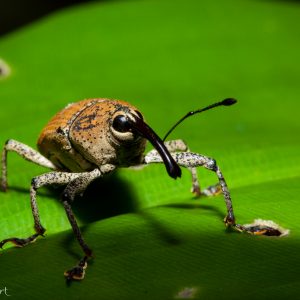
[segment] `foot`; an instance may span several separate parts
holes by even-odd
[[[233,213],[228,213],[228,215],[224,218],[224,222],[227,227],[232,227],[230,226],[236,227],[235,221],[235,217],[234,217]]]
[[[75,280],[80,280],[84,279],[85,274],[85,270],[87,267],[87,261],[88,257],[86,256],[81,260],[79,261],[78,265],[77,265],[71,269],[65,272],[64,275],[68,281]]]
[[[3,248],[4,245],[9,242],[13,243],[16,247],[23,247],[31,243],[35,242],[38,236],[42,234],[37,233],[27,238],[11,238],[5,239],[0,242],[0,248]]]
[[[1,179],[0,189],[2,192],[6,192],[7,190],[7,182],[5,180]]]
[[[201,195],[206,196],[216,196],[222,193],[221,185],[219,183],[211,186],[210,186],[202,191],[201,194]]]
[[[199,185],[193,185],[191,189],[191,191],[194,195],[196,198],[200,197],[202,193],[201,192]]]
[[[200,185],[193,185],[191,189],[191,191],[197,198],[201,196],[209,197],[212,196],[216,196],[222,193],[221,185],[219,183],[211,186],[210,186],[202,191],[201,190],[199,186]]]
[[[256,224],[244,225],[236,224],[235,227],[238,231],[248,233],[252,235],[257,235],[274,236],[278,236],[285,235],[280,229],[279,227],[275,226],[274,227],[263,224]]]

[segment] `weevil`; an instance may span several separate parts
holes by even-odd
[[[64,273],[65,277],[69,280],[83,280],[88,259],[92,256],[92,251],[84,240],[71,208],[71,204],[74,200],[76,195],[82,194],[92,181],[114,171],[116,168],[157,163],[164,163],[168,175],[175,179],[182,176],[180,166],[189,169],[192,179],[192,192],[197,195],[214,195],[222,192],[224,197],[227,210],[227,214],[224,220],[226,226],[236,226],[230,193],[222,173],[215,160],[206,156],[192,152],[182,140],[165,141],[166,138],[177,125],[189,116],[217,106],[234,104],[236,100],[229,98],[202,109],[190,112],[177,122],[166,135],[163,140],[148,126],[139,110],[132,105],[123,101],[101,98],[97,99],[89,99],[70,104],[52,118],[42,131],[37,142],[39,152],[21,142],[11,139],[6,142],[2,155],[2,166],[1,187],[2,191],[7,191],[7,152],[14,151],[28,161],[53,170],[52,171],[35,177],[31,180],[30,197],[35,233],[26,238],[11,238],[5,239],[0,242],[1,249],[6,243],[11,242],[19,247],[23,247],[35,241],[39,236],[43,236],[46,230],[41,223],[36,198],[37,190],[45,185],[66,185],[60,199],[75,235],[84,253],[83,257],[75,266]],[[216,173],[218,180],[218,184],[201,191],[196,170],[200,166]],[[154,149],[144,155],[147,140],[153,145]]]

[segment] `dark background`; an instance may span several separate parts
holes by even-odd
[[[2,0],[0,3],[0,36],[4,35],[22,26],[27,24],[48,14],[56,10],[69,6],[81,3],[96,1],[108,2],[114,0],[62,0],[58,1],[46,0],[41,1],[39,0],[26,0],[28,1],[20,0]],[[299,4],[299,0],[289,0],[289,2],[298,2]],[[283,1],[281,0],[266,0],[269,1]]]
[[[2,36],[18,28],[44,16],[56,10],[69,6],[81,3],[90,2],[93,0],[62,0],[58,1],[46,0],[41,1],[39,0],[9,0],[4,1],[0,1],[0,35]]]

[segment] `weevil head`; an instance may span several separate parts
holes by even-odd
[[[146,144],[146,139],[130,131],[122,121],[125,118],[132,118],[132,115],[142,118],[141,114],[137,112],[136,108],[125,102],[121,101],[105,99],[96,99],[88,102],[86,106],[75,118],[70,126],[69,137],[73,147],[88,161],[98,166],[106,164],[112,164],[118,166],[129,166],[141,163]]]
[[[166,148],[163,142],[153,130],[144,122],[142,114],[137,110],[127,112],[124,110],[120,113],[118,112],[113,118],[111,125],[111,129],[115,137],[120,140],[124,140],[132,138],[141,138],[149,140],[150,142],[158,152],[161,156],[166,167],[167,172],[171,177],[176,178],[181,176],[181,171],[179,167],[172,157],[169,152]]]
[[[135,107],[124,101],[103,99],[95,102],[81,112],[76,118],[70,128],[70,139],[75,148],[89,161],[99,166],[106,164],[112,164],[118,166],[131,166],[139,164],[143,162],[145,148],[147,140],[157,149],[163,160],[170,176],[174,178],[181,176],[180,168],[173,159],[161,140],[149,126],[145,122],[142,115]]]
[[[142,114],[133,106],[128,103],[122,102],[119,101],[115,107],[115,110],[110,115],[107,121],[108,126],[106,134],[107,140],[115,152],[117,164],[121,166],[127,166],[136,165],[142,163],[144,155],[147,139],[134,130],[132,123],[137,119],[143,120]]]

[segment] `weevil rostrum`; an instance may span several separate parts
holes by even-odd
[[[124,101],[101,98],[97,99],[89,99],[70,104],[54,116],[41,132],[37,144],[39,152],[24,144],[15,140],[11,139],[6,142],[2,155],[2,166],[1,187],[2,191],[7,191],[7,151],[14,151],[27,160],[52,170],[53,171],[34,177],[31,182],[30,193],[31,206],[33,215],[35,233],[26,238],[10,238],[0,241],[1,249],[6,243],[11,242],[20,248],[35,241],[39,236],[43,236],[46,230],[41,224],[36,199],[37,190],[41,187],[56,184],[66,186],[62,194],[61,201],[76,237],[84,253],[83,258],[72,268],[64,273],[65,277],[69,280],[83,280],[88,259],[92,256],[92,251],[84,240],[70,205],[77,195],[82,193],[92,181],[109,173],[120,167],[126,167],[156,163],[164,163],[168,175],[175,179],[181,176],[180,166],[190,170],[192,178],[192,192],[198,195],[214,195],[222,192],[225,200],[227,211],[224,221],[226,225],[233,227],[240,231],[251,232],[251,228],[244,229],[242,225],[236,224],[230,194],[222,173],[215,160],[197,153],[190,152],[186,144],[181,140],[163,141],[178,124],[190,115],[221,105],[232,105],[237,101],[229,98],[200,110],[190,112],[177,122],[167,134],[163,140],[146,124],[142,115],[135,107]],[[195,169],[200,166],[215,172],[219,181],[217,185],[201,191]],[[147,139],[155,148],[145,155],[144,153]],[[259,226],[255,225],[255,231],[260,232]]]

